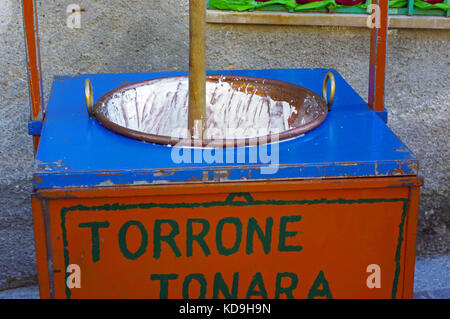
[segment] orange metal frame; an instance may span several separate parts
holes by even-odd
[[[42,120],[44,116],[43,112],[44,108],[44,103],[42,81],[41,68],[40,47],[39,43],[38,20],[36,2],[35,0],[23,0],[23,16],[25,35],[25,42],[27,53],[27,66],[29,86],[29,90],[31,105],[31,120],[34,121]],[[39,142],[39,136],[34,136],[34,143],[35,151],[37,150]]]
[[[371,28],[370,55],[369,82],[369,90],[368,103],[372,110],[377,111],[384,111],[385,74],[386,64],[387,33],[388,25],[388,0],[372,0],[372,3],[378,5],[380,12],[380,21],[379,28]]]

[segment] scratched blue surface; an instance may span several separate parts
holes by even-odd
[[[376,114],[369,110],[365,102],[337,72],[333,71],[336,78],[336,97],[331,111],[321,126],[301,137],[277,144],[279,148],[278,162],[268,174],[263,174],[261,168],[277,161],[275,156],[265,160],[257,153],[257,162],[250,158],[251,148],[238,149],[246,158],[245,163],[238,163],[236,151],[231,163],[209,163],[204,160],[200,163],[175,163],[171,156],[173,148],[138,141],[121,136],[106,129],[94,119],[88,118],[84,95],[84,81],[88,76],[93,84],[95,101],[110,90],[129,83],[160,77],[185,74],[185,72],[122,74],[98,74],[78,76],[59,76],[55,78],[43,128],[35,165],[34,184],[35,189],[102,186],[161,183],[179,183],[195,181],[233,181],[279,179],[297,179],[407,175],[417,175],[417,159]],[[321,95],[323,78],[329,70],[321,69],[289,69],[285,70],[249,70],[209,72],[213,74],[234,74],[278,79],[303,86]],[[268,150],[269,154],[277,149],[272,144]]]

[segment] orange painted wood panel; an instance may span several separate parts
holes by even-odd
[[[182,192],[186,185],[171,185],[162,193],[163,188],[143,187],[133,197],[126,188],[109,189],[108,196],[49,199],[48,211],[50,219],[54,288],[56,298],[269,298],[306,298],[310,297],[355,298],[400,298],[411,295],[405,289],[411,290],[405,269],[413,268],[412,247],[405,245],[415,239],[416,218],[409,219],[408,212],[417,201],[410,201],[410,188],[401,177],[386,187],[385,178],[366,179],[366,189],[356,179],[354,184],[336,188],[336,181],[251,183],[244,191],[226,184],[216,184],[209,187],[191,186],[191,191]],[[68,288],[66,282],[70,275],[65,269],[72,264],[79,265],[81,288]],[[369,288],[366,281],[371,274],[366,267],[374,264],[380,267],[381,288]],[[106,191],[93,189],[85,192],[101,194]],[[71,190],[81,196],[84,191]],[[419,183],[417,178],[412,183]]]
[[[40,293],[40,297],[47,299],[51,297],[50,288],[49,267],[48,263],[49,255],[48,257],[47,241],[48,237],[45,224],[44,217],[44,212],[42,206],[43,201],[33,198],[32,203],[33,219],[35,247],[35,251],[37,263],[38,279]]]
[[[417,227],[418,212],[419,204],[419,199],[420,187],[410,187],[410,198],[408,210],[408,214],[405,227],[406,231],[405,238],[405,260],[404,283],[404,293],[403,297],[411,299],[413,296],[414,280],[416,249]]]

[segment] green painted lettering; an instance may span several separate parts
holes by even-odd
[[[198,298],[199,299],[205,299],[206,295],[207,288],[207,284],[206,279],[203,274],[197,273],[195,274],[190,274],[185,277],[182,290],[183,299],[190,299],[189,292],[190,285],[192,281],[192,280],[196,280],[200,285],[200,294]]]
[[[210,255],[210,250],[205,242],[204,238],[210,229],[210,225],[207,219],[188,219],[187,223],[186,246],[186,253],[187,257],[191,257],[193,254],[193,242],[195,241],[199,244],[203,251],[206,256]],[[202,225],[202,229],[199,234],[193,235],[193,224],[198,223]]]
[[[262,276],[260,272],[259,272],[254,275],[254,276],[250,284],[247,292],[246,299],[250,299],[253,296],[259,296],[264,299],[267,299],[267,292],[265,288]],[[259,290],[255,290],[256,287],[259,287]]]
[[[325,297],[328,299],[332,299],[332,295],[329,286],[328,282],[325,277],[323,271],[320,271],[309,292],[307,298],[309,299],[313,299],[316,297]],[[321,285],[322,287],[323,288],[319,289]]]
[[[302,217],[300,216],[283,216],[280,220],[280,227],[279,238],[278,249],[279,251],[290,252],[300,251],[302,250],[302,246],[298,245],[286,245],[286,238],[290,237],[294,237],[297,233],[296,231],[288,231],[286,230],[287,226],[288,223],[292,222],[296,222],[300,221]]]
[[[254,233],[256,233],[262,244],[265,254],[269,253],[271,249],[272,230],[273,226],[273,218],[270,217],[266,219],[265,235],[262,230],[259,226],[255,218],[253,217],[249,219],[247,227],[247,231],[246,254],[253,254],[254,244],[253,246]]]
[[[237,299],[238,297],[238,289],[239,277],[239,273],[235,272],[233,276],[233,279],[231,293],[230,291],[221,274],[222,273],[216,273],[214,278],[213,293],[213,299],[217,299],[219,298],[219,294],[221,291],[226,300],[227,299]]]
[[[153,254],[155,259],[159,259],[161,255],[161,242],[164,241],[170,246],[176,257],[180,257],[181,255],[180,251],[174,239],[175,236],[179,234],[179,226],[177,222],[173,220],[156,220],[154,228],[154,235],[153,239],[154,243],[154,252]],[[172,229],[168,235],[161,235],[162,229],[162,224],[169,224]]]
[[[228,256],[237,252],[239,249],[242,239],[242,224],[239,218],[231,217],[227,217],[229,218],[224,218],[220,220],[217,226],[216,231],[216,245],[219,253],[222,255]],[[233,224],[236,229],[236,238],[234,243],[232,247],[228,248],[224,247],[223,242],[223,231],[225,224]]]
[[[145,253],[148,243],[148,234],[144,226],[141,222],[132,220],[125,223],[121,228],[119,232],[119,246],[122,253],[125,257],[131,260],[135,260]],[[132,226],[136,226],[140,230],[141,236],[141,244],[137,251],[133,253],[129,250],[127,244],[126,237],[128,230]]]
[[[159,280],[160,282],[160,299],[168,299],[169,280],[174,280],[178,278],[178,274],[152,274],[150,278],[152,279],[150,280]]]
[[[99,229],[102,228],[108,228],[111,224],[107,221],[103,222],[98,222],[80,223],[79,226],[81,228],[91,228],[92,248],[92,259],[94,263],[100,260],[100,248]]]
[[[278,273],[276,278],[276,282],[275,299],[280,299],[281,294],[285,294],[287,298],[288,299],[294,299],[293,292],[293,290],[297,288],[298,282],[298,278],[296,274],[294,273],[284,272],[286,273]],[[282,282],[282,279],[285,277],[290,278],[290,283],[287,287],[283,287],[281,286]]]

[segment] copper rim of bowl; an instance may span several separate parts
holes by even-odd
[[[188,78],[188,76],[181,76],[163,77],[134,83],[122,86],[108,92],[99,99],[94,106],[94,113],[95,117],[103,126],[112,131],[126,137],[146,142],[167,145],[186,147],[236,147],[251,146],[275,142],[279,142],[297,137],[318,127],[326,118],[328,111],[328,107],[322,97],[310,90],[295,84],[278,80],[254,77],[229,75],[209,75],[206,80],[212,82],[222,80],[229,82],[234,82],[239,81],[247,83],[254,83],[260,85],[271,85],[277,87],[286,89],[291,92],[302,91],[310,95],[315,96],[323,111],[318,117],[306,124],[275,134],[264,135],[256,137],[236,139],[224,139],[220,140],[206,139],[185,139],[159,135],[146,133],[121,126],[109,120],[100,110],[100,105],[107,103],[112,96],[116,93],[143,86],[150,85],[154,82],[162,79],[179,78]]]

